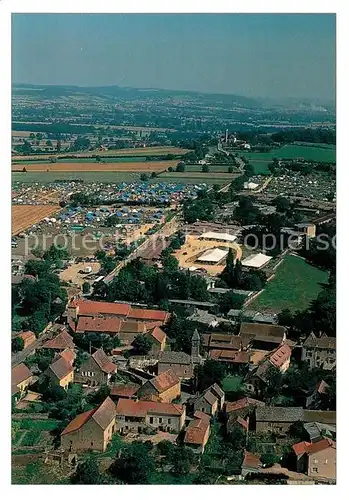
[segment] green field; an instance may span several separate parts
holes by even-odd
[[[94,172],[25,172],[27,173],[18,172],[12,173],[12,182],[34,183],[32,182],[49,183],[53,182],[56,180],[82,180],[86,182],[134,182],[140,179],[140,174],[133,172],[99,172]]]
[[[189,172],[180,173],[176,172],[164,172],[157,177],[160,182],[170,182],[190,184],[199,184],[203,183],[210,184],[227,184],[234,179],[234,174],[228,174],[213,175],[213,173],[203,173],[200,175],[195,172],[196,176]]]
[[[51,419],[33,419],[27,418],[29,419],[24,419],[20,420],[20,425],[21,429],[40,432],[41,431],[51,431],[55,429],[60,425],[60,421]]]
[[[242,377],[237,375],[228,375],[223,379],[222,383],[222,387],[225,392],[235,392],[239,390],[241,386],[242,381]]]
[[[103,163],[121,163],[146,162],[146,156],[136,156],[116,157],[108,156],[102,157]],[[63,158],[59,158],[56,163],[64,164],[65,163],[90,163],[94,164],[98,163],[95,158],[89,157],[91,158],[69,158],[71,159]],[[13,160],[11,164],[24,164],[28,165],[33,164],[46,164],[50,161],[46,159],[44,160]]]
[[[297,144],[290,144],[266,153],[257,153],[249,152],[242,154],[248,159],[255,169],[256,174],[269,173],[268,164],[272,162],[273,158],[302,158],[306,160],[329,162],[336,162],[336,151],[335,146],[327,145],[311,145],[305,144],[301,145]]]
[[[213,172],[222,173],[229,175],[233,175],[228,172],[228,170],[231,165],[223,164],[219,164],[221,165],[209,165],[209,172]],[[186,172],[184,173],[197,172],[202,172],[204,176],[205,175],[202,171],[202,165],[194,164],[190,164],[186,165]],[[237,168],[233,166],[234,170],[234,172],[238,172]]]
[[[310,265],[299,257],[287,255],[282,263],[276,270],[276,276],[266,286],[264,291],[250,304],[249,309],[253,310],[274,312],[276,313],[287,308],[293,311],[306,309],[310,303],[318,294],[321,290],[321,285],[327,282],[328,277],[326,272]]]

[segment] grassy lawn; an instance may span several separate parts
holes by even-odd
[[[250,304],[249,308],[255,310],[275,312],[279,312],[283,309],[287,308],[293,311],[306,309],[310,303],[318,294],[321,290],[321,285],[327,282],[328,277],[326,272],[310,265],[299,257],[287,255],[282,263],[276,271],[276,275],[274,279],[267,284],[265,289],[257,299]]]
[[[28,419],[24,419],[20,421],[21,423],[21,429],[23,429],[37,432],[38,433],[41,431],[51,431],[55,429],[59,426],[61,422],[57,420],[50,419],[44,420]]]
[[[306,144],[302,145],[296,144],[290,144],[266,153],[258,153],[248,152],[243,154],[251,163],[255,169],[256,174],[263,173],[269,173],[268,165],[274,157],[279,158],[302,158],[306,160],[329,162],[334,162],[336,159],[336,151],[335,146],[327,145],[312,145]]]
[[[240,387],[242,380],[243,380],[241,376],[237,375],[228,375],[223,379],[222,383],[222,387],[225,392],[237,392]]]
[[[50,183],[59,180],[82,180],[85,182],[130,182],[139,181],[140,174],[132,172],[71,172],[28,172],[24,173],[21,172],[17,173],[12,173],[12,182],[16,182],[31,183],[35,182],[46,183]]]
[[[24,436],[21,442],[21,446],[37,446],[41,438],[41,432],[36,431],[38,430],[35,430],[31,431],[26,431]]]
[[[46,485],[55,484],[69,484],[68,476],[62,477],[62,471],[59,467],[53,468],[38,462],[34,462],[29,464],[25,466],[16,466],[12,467],[12,484],[48,484]]]

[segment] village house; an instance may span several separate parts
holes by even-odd
[[[258,366],[258,367],[247,374],[245,380],[246,389],[252,394],[259,395],[262,391],[264,387],[268,382],[268,373],[271,368],[274,368],[278,370],[282,373],[286,372],[290,365],[291,355],[292,351],[289,345],[285,342],[284,342],[267,355]]]
[[[315,388],[311,394],[306,398],[305,404],[306,408],[311,409],[316,409],[317,406],[321,398],[321,396],[326,394],[329,387],[329,385],[323,380],[322,380],[316,384]]]
[[[162,402],[171,402],[176,398],[180,397],[181,391],[181,383],[178,377],[171,368],[150,380],[140,387],[138,393],[138,397],[143,400],[150,399],[156,400]]]
[[[68,348],[69,349],[74,349],[75,347],[74,340],[73,342],[73,338],[64,328],[64,330],[60,332],[57,336],[50,340],[49,340],[42,345],[42,349],[51,349],[57,352],[63,351]]]
[[[132,308],[130,304],[122,303],[115,303],[95,301],[85,300],[73,298],[68,304],[66,314],[68,322],[74,328],[80,317],[117,317],[126,320],[144,322],[158,322],[162,325],[166,324],[169,320],[171,316],[170,312],[153,309],[146,309]]]
[[[279,434],[286,434],[292,424],[298,421],[303,421],[304,415],[304,410],[300,407],[289,407],[261,406],[257,406],[255,411],[256,425],[256,432],[269,432],[267,431],[275,432]]]
[[[305,422],[303,425],[304,429],[307,433],[309,437],[309,441],[312,443],[319,441],[326,437],[336,440],[336,426],[332,424],[325,424],[317,422]]]
[[[128,384],[119,384],[111,386],[110,391],[110,396],[113,401],[117,402],[120,398],[124,399],[128,399],[137,400],[138,398],[137,393],[141,386],[138,384],[130,383],[126,383]]]
[[[22,339],[24,343],[23,349],[26,349],[31,345],[36,342],[36,338],[35,334],[31,331],[24,331],[20,333],[19,333],[17,337]]]
[[[23,363],[21,363],[12,368],[11,373],[11,383],[12,387],[11,394],[15,398],[16,402],[23,396],[28,386],[30,386],[33,382],[33,375],[29,368]]]
[[[116,408],[116,426],[119,431],[123,433],[130,431],[141,433],[146,429],[150,429],[170,432],[174,431],[179,433],[185,424],[185,407],[181,405],[172,403],[164,403],[149,401],[134,401],[126,399],[119,399]]]
[[[191,420],[187,428],[186,428],[183,441],[185,446],[191,449],[196,453],[203,453],[206,445],[209,438],[210,432],[210,416],[204,413],[196,412],[194,415],[195,419]]]
[[[261,401],[247,397],[245,397],[233,402],[227,402],[225,406],[225,416],[226,426],[227,432],[230,432],[235,424],[240,417],[249,423],[249,428],[251,425],[251,420],[254,427],[255,423],[255,410],[257,406],[265,406],[265,402]]]
[[[336,337],[329,337],[324,333],[320,337],[316,337],[314,333],[311,332],[303,344],[301,357],[302,361],[306,361],[309,365],[311,369],[316,368],[321,368],[325,370],[333,370],[336,365]]]
[[[61,354],[54,358],[52,362],[44,373],[54,384],[57,384],[61,387],[66,390],[69,386],[74,380],[74,369],[72,365],[73,361],[69,361],[69,358],[66,350],[66,354],[61,355]]]
[[[297,472],[301,472],[306,474],[313,479],[327,479],[334,482],[336,478],[336,444],[332,439],[326,438],[319,441],[311,443],[303,441],[292,446],[293,451],[296,456],[296,468]]]
[[[286,340],[286,328],[281,326],[272,324],[252,323],[241,323],[239,334],[242,337],[244,337],[244,342],[247,343],[248,342],[250,346],[256,349],[269,350],[273,349]]]
[[[65,450],[72,451],[93,450],[103,452],[106,450],[107,446],[110,441],[115,430],[115,424],[116,406],[108,396],[103,403],[96,408],[85,412],[75,417],[61,433],[61,445]]]
[[[194,411],[198,411],[210,415],[214,416],[218,411],[222,410],[224,405],[225,399],[225,394],[222,390],[218,385],[219,384],[214,383],[201,394],[197,397],[191,398],[188,401],[188,403],[192,402]]]
[[[117,372],[117,366],[113,363],[110,360],[101,347],[93,353],[85,362],[81,364],[80,368],[76,375],[75,381],[83,385],[92,386],[96,386],[108,384],[112,375]]]
[[[171,369],[172,369],[179,378],[184,379],[191,379],[194,373],[192,361],[191,356],[183,352],[169,351],[162,351],[159,353],[158,368],[158,373],[160,374]]]
[[[167,337],[165,333],[159,326],[155,326],[153,329],[148,331],[147,335],[150,339],[152,343],[152,347],[150,351],[151,354],[157,354],[160,352],[165,350],[166,342]]]
[[[77,334],[100,333],[104,334],[117,335],[120,329],[121,323],[121,319],[117,317],[87,317],[81,316],[78,320],[75,331]]]

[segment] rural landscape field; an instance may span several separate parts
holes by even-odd
[[[60,209],[59,205],[13,205],[12,208],[12,235],[18,234],[44,218],[49,217],[55,213]]]
[[[202,493],[194,486],[218,486],[253,486],[252,497],[260,485],[297,485],[297,493],[309,497],[312,490],[300,486],[324,486],[329,497],[338,478],[337,436],[343,449],[343,432],[337,432],[336,336],[338,331],[336,281],[341,274],[336,257],[337,170],[336,159],[336,14],[92,14],[20,14],[11,16],[12,55],[11,186],[12,221],[11,242],[11,327],[8,331],[11,353],[11,483],[17,485],[94,486],[71,492],[96,497],[100,486],[109,486],[111,495],[132,494],[127,485],[181,485],[183,499]],[[157,500],[157,492],[143,487],[141,495]]]

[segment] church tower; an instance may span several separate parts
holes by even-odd
[[[191,353],[192,361],[198,363],[199,363],[201,358],[200,353],[200,347],[201,339],[197,329],[195,329],[191,341]]]

